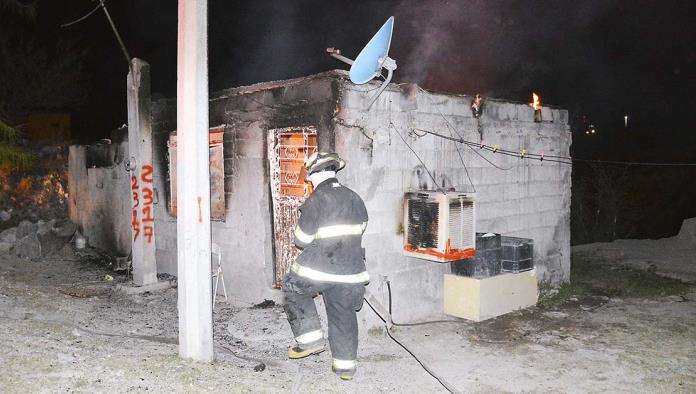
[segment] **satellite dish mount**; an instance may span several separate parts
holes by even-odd
[[[392,35],[394,20],[392,15],[383,25],[362,50],[354,61],[340,54],[340,50],[333,48],[327,48],[327,52],[333,57],[352,66],[349,75],[352,82],[356,84],[364,84],[370,81],[376,77],[382,76],[382,68],[386,69],[388,73],[384,81],[375,94],[369,100],[368,104],[365,109],[368,110],[387,86],[391,80],[393,75],[393,71],[397,68],[396,61],[388,56],[389,49]]]

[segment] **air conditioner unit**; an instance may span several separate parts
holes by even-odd
[[[404,254],[408,256],[440,262],[450,262],[464,259],[475,255],[475,212],[474,193],[427,191],[405,193],[404,214]]]

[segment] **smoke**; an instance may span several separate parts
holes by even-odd
[[[303,0],[288,2],[259,0],[225,5],[212,3],[210,41],[211,86],[216,89],[263,81],[296,77],[336,68],[348,68],[325,55],[325,48],[333,46],[340,48],[346,56],[353,58],[390,15],[396,16],[390,56],[397,61],[398,67],[394,78],[395,82],[415,82],[428,89],[527,100],[531,89],[548,90],[544,83],[552,85],[556,69],[576,70],[578,64],[597,69],[599,75],[605,74],[602,54],[589,46],[580,58],[566,47],[569,39],[580,37],[608,12],[616,8],[616,0],[557,1],[453,0],[410,0],[388,1],[371,0],[350,3]]]
[[[397,13],[392,57],[396,58],[399,65],[399,81],[415,82],[429,89],[454,92],[479,93],[519,98],[550,75],[554,74],[554,70],[567,65],[567,60],[560,57],[569,50],[564,46],[571,38],[582,36],[583,30],[598,20],[616,5],[614,1],[552,2],[500,1],[491,0],[451,1],[442,0],[426,2],[403,0],[394,11]],[[598,56],[590,52],[583,62],[594,62],[593,67],[602,67],[601,61],[594,61]]]
[[[457,2],[440,0],[428,3],[406,0],[400,3],[396,10],[398,14],[394,49],[401,53],[400,66],[400,80],[414,82],[423,85],[431,85],[439,79],[459,79],[455,76],[446,74],[469,75],[474,72],[478,59],[474,57],[465,59],[461,55],[471,48],[475,37],[472,32],[480,28],[482,22],[488,18],[486,1]]]

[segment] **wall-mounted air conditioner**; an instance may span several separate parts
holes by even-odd
[[[408,256],[440,262],[447,262],[461,260],[475,255],[475,212],[474,193],[427,191],[405,193],[404,212],[404,253]]]

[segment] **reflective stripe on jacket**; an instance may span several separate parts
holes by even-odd
[[[303,250],[295,262],[298,268],[293,269],[296,274],[315,280],[348,283],[363,283],[369,281],[364,262],[364,252],[361,245],[362,235],[366,228],[368,219],[366,208],[361,198],[353,191],[342,185],[334,177],[320,183],[300,208],[301,215],[294,233],[296,246]],[[349,275],[342,279],[336,275]]]

